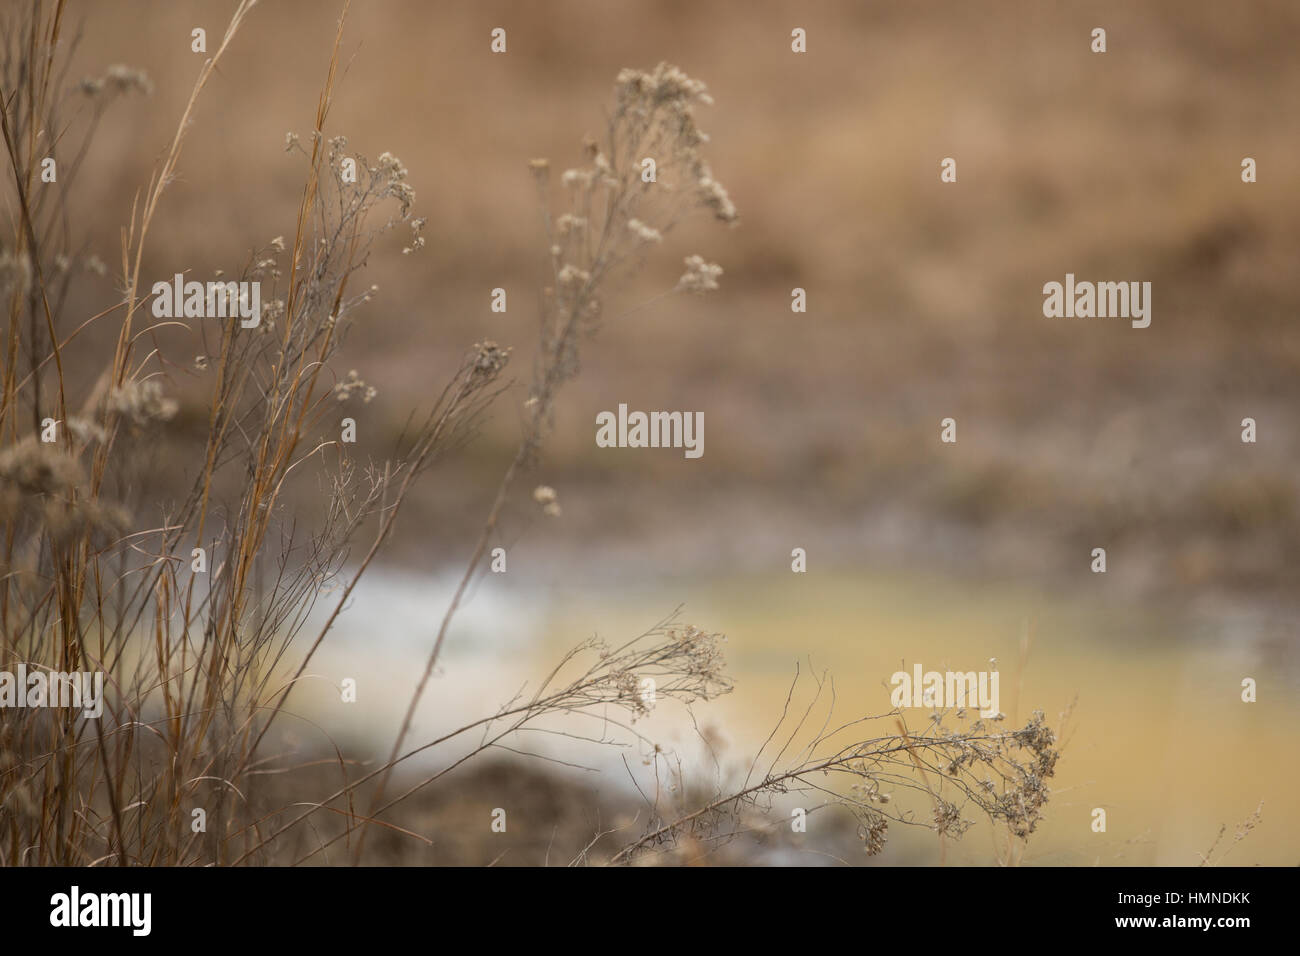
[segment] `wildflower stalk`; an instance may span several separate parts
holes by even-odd
[[[572,191],[569,212],[552,220],[546,195],[550,163],[537,159],[530,164],[543,201],[543,217],[554,286],[544,291],[541,334],[524,430],[514,455],[506,467],[471,554],[437,630],[424,667],[406,709],[373,798],[371,816],[384,795],[391,774],[438,661],[453,619],[487,551],[516,476],[537,457],[552,417],[559,387],[578,372],[578,339],[598,327],[602,309],[597,293],[610,272],[662,236],[690,209],[704,209],[729,226],[737,221],[736,211],[724,189],[714,179],[699,150],[708,138],[695,124],[694,105],[712,103],[703,83],[662,62],[652,73],[621,70],[616,83],[617,107],[608,124],[604,148],[589,139],[584,147],[588,164],[565,172],[561,184]],[[716,288],[721,269],[696,256],[687,260],[688,270],[677,290],[701,292]],[[640,175],[639,156],[650,145],[659,151],[657,194],[651,195]],[[594,213],[600,213],[602,225],[593,244],[590,225]],[[353,853],[358,861],[365,841],[364,831]]]

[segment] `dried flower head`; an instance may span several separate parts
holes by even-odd
[[[24,495],[44,495],[65,493],[79,482],[81,473],[76,460],[64,450],[55,445],[29,439],[0,451],[0,483],[6,484]]]
[[[403,249],[403,255],[409,254],[424,247],[425,243],[425,239],[422,233],[424,227],[427,221],[425,217],[418,217],[411,220],[410,225],[412,236],[411,244]]]
[[[131,68],[121,64],[117,64],[109,67],[100,85],[100,89],[107,89],[112,92],[119,93],[139,92],[149,96],[153,91],[153,83],[144,71]]]
[[[864,822],[859,825],[858,832],[859,838],[863,840],[866,855],[873,856],[879,854],[887,843],[888,820],[883,814],[867,814]]]
[[[0,252],[0,297],[7,299],[10,296],[22,297],[26,295],[31,283],[31,267],[30,260],[24,255],[20,255],[8,252]]]
[[[638,219],[633,218],[628,221],[628,228],[641,242],[650,243],[658,243],[662,241],[662,235],[660,231],[646,225]]]
[[[476,377],[488,377],[495,378],[506,365],[509,359],[510,349],[502,349],[495,342],[488,340],[474,345],[474,351],[472,365],[472,374]]]
[[[106,430],[99,424],[91,420],[77,416],[70,416],[67,422],[68,433],[78,442],[83,445],[95,442],[105,442],[108,437]]]
[[[717,280],[723,271],[720,266],[706,262],[700,255],[692,255],[685,258],[686,270],[679,280],[675,290],[690,293],[701,294],[719,289]]]
[[[344,380],[334,385],[334,394],[337,401],[342,402],[347,400],[356,394],[360,394],[364,402],[369,403],[377,394],[377,390],[362,380],[356,369],[351,369]]]
[[[108,401],[109,411],[128,420],[137,429],[156,423],[169,421],[178,411],[179,405],[175,400],[163,396],[161,384],[152,378],[142,381],[131,381],[110,393]]]

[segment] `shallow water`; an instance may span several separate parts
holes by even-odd
[[[918,662],[927,670],[988,670],[996,657],[1006,726],[1022,726],[1033,709],[1042,709],[1054,730],[1073,701],[1046,819],[1032,839],[1023,861],[1041,864],[1195,864],[1227,823],[1222,850],[1231,846],[1235,827],[1264,801],[1262,824],[1230,852],[1227,863],[1295,865],[1300,825],[1289,811],[1298,775],[1292,763],[1300,740],[1300,686],[1291,645],[1268,644],[1252,619],[1110,604],[1102,594],[1051,598],[1008,586],[977,585],[884,572],[730,577],[710,581],[661,579],[628,587],[628,576],[557,574],[532,579],[515,572],[482,577],[454,626],[411,739],[419,742],[486,714],[538,680],[568,647],[596,633],[612,642],[629,639],[684,604],[681,620],[728,634],[726,654],[734,692],[694,708],[695,718],[723,748],[722,765],[747,763],[779,718],[798,665],[802,673],[792,710],[807,706],[812,687],[806,675],[826,671],[834,680],[836,723],[890,711],[889,676]],[[311,670],[319,676],[295,703],[333,735],[388,745],[423,664],[455,579],[383,572],[364,584]],[[520,748],[588,765],[622,785],[628,779],[622,758],[639,752],[532,734]],[[698,733],[684,710],[669,701],[636,729],[684,755],[689,768],[705,769]],[[995,859],[987,837],[969,835],[946,850],[945,861],[987,864]],[[937,860],[936,837],[914,829],[900,836],[911,860]],[[333,687],[345,676],[358,680],[358,703],[341,704]],[[1258,703],[1241,702],[1242,678],[1258,681]],[[923,726],[929,709],[905,711],[909,727]],[[1093,810],[1106,809],[1106,833],[1092,832]],[[443,765],[457,747],[455,742],[427,762]],[[580,587],[556,579],[585,578]]]

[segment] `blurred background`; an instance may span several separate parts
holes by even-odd
[[[1300,213],[1299,8],[1294,2],[1005,3],[436,2],[354,2],[345,33],[343,70],[327,131],[371,159],[388,150],[409,167],[428,247],[404,257],[400,233],[378,245],[362,277],[381,289],[346,343],[336,374],[355,368],[379,395],[358,409],[358,456],[388,456],[413,408],[427,407],[468,345],[486,338],[515,348],[516,374],[527,380],[548,259],[528,159],[576,166],[584,133],[600,134],[618,70],[669,61],[707,83],[717,105],[699,112],[711,164],[741,213],[735,230],[707,222],[674,232],[620,294],[629,308],[672,286],[692,252],[723,265],[722,290],[706,298],[666,297],[604,328],[584,349],[582,374],[561,396],[555,431],[531,482],[554,486],[564,513],[547,518],[520,487],[500,528],[510,570],[476,583],[415,732],[422,737],[510,696],[560,651],[592,633],[627,639],[681,604],[689,621],[726,633],[736,690],[700,715],[738,761],[762,744],[799,666],[834,674],[842,718],[888,711],[888,676],[902,664],[975,671],[1001,661],[1003,709],[1018,725],[1039,708],[1054,726],[1075,700],[1046,825],[1029,843],[1027,863],[1188,864],[1264,801],[1263,824],[1228,861],[1294,865],[1300,857],[1300,825],[1290,813],[1300,732],[1298,422]],[[309,135],[338,17],[331,4],[267,0],[255,10],[200,102],[180,170],[152,232],[149,279],[239,271],[254,248],[293,231],[304,163],[284,148],[286,132]],[[295,702],[331,733],[387,748],[456,577],[518,438],[522,383],[497,408],[479,440],[423,485],[391,550],[314,667],[321,681]],[[230,14],[227,2],[72,3],[82,74],[121,62],[148,72],[155,92],[117,105],[77,186],[89,251],[114,264],[132,201],[170,138],[200,65],[189,31],[204,26],[212,50]],[[706,454],[595,447],[595,413],[618,407],[703,411]],[[1044,318],[1042,286],[1070,272],[1079,279],[1152,282],[1152,322]],[[521,863],[563,818],[588,827],[593,808],[627,795],[619,758],[591,757],[610,772],[558,774],[564,797],[509,835]],[[178,373],[171,389],[186,402],[155,462],[158,475],[184,477],[187,431],[207,424],[194,383]],[[882,863],[936,862],[935,838],[923,833],[891,842]],[[690,719],[655,715],[666,746],[693,747]],[[990,863],[989,841],[968,835],[946,862]],[[96,312],[120,295],[110,274],[77,293]],[[356,712],[340,713],[332,687],[346,674],[363,688]],[[473,849],[447,850],[449,836],[416,862],[482,861]],[[481,782],[487,808],[505,783],[511,771]],[[958,421],[957,444],[939,443],[943,418]],[[1241,703],[1242,678],[1259,682],[1258,703]],[[507,54],[489,52],[494,27],[507,29]],[[790,573],[794,547],[807,549],[807,574]],[[1107,53],[1090,52],[1092,28],[1107,29]],[[942,158],[957,160],[957,183],[940,183]],[[1242,418],[1258,422],[1258,443],[1241,443]],[[806,289],[808,313],[791,313],[792,288]],[[1258,183],[1241,182],[1242,158],[1257,160]],[[790,52],[793,28],[807,30],[807,54]],[[1107,549],[1107,574],[1089,571],[1095,547]],[[1108,832],[1091,831],[1094,807],[1108,809]],[[490,310],[496,287],[508,291],[508,312]]]

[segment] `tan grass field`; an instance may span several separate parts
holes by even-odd
[[[6,14],[6,263],[38,241],[40,277],[0,272],[7,314],[0,462],[4,532],[1,665],[37,658],[55,670],[98,665],[118,678],[113,733],[0,709],[0,857],[9,863],[492,863],[619,862],[1194,865],[1228,826],[1210,860],[1293,866],[1300,833],[1286,812],[1296,780],[1300,535],[1296,254],[1300,251],[1300,130],[1293,121],[1300,11],[1292,2],[907,3],[653,2],[358,2],[347,9],[295,0],[254,4],[195,92],[237,4],[185,1],[36,6],[67,74],[32,72],[23,10]],[[1044,712],[1052,744],[999,737],[997,759],[1055,760],[1045,805],[987,813],[958,841],[929,782],[949,753],[912,775],[919,710],[898,729],[885,684],[901,661],[965,670],[1000,660],[1007,733]],[[814,673],[834,676],[837,716],[877,715],[868,737],[893,741],[899,818],[880,856],[862,853],[885,806],[855,766],[831,792],[855,801],[796,839],[784,822],[803,795],[772,788],[704,814],[711,836],[683,826],[655,854],[634,840],[734,790],[780,718],[797,666],[805,706]],[[638,712],[639,657],[539,714],[555,722],[479,751],[461,736],[395,765],[398,755],[493,712],[586,637],[628,641],[680,606],[699,634],[656,633],[680,701]],[[587,195],[562,184],[565,169],[596,170],[610,129],[642,146],[621,103],[666,102],[691,124],[659,140],[670,190],[642,193],[615,153],[608,216],[618,235],[593,249],[556,231]],[[176,274],[261,277],[287,305],[262,331],[226,338],[208,321],[150,328],[149,287]],[[616,406],[704,411],[706,454],[596,447],[593,420]],[[1153,322],[1044,318],[1042,286],[1065,276],[1152,282]],[[683,214],[661,243],[628,239],[628,208],[664,202]],[[629,711],[621,748],[587,740],[569,710]],[[38,160],[54,148],[65,171],[102,104],[83,163],[43,199]],[[669,295],[692,253],[723,269],[709,295]],[[103,428],[97,439],[37,447],[45,414]],[[504,803],[521,808],[509,840],[494,840],[483,814]],[[113,63],[147,74],[149,90],[112,91]],[[1044,780],[1017,765],[1009,791],[1032,804]],[[212,545],[210,580],[186,571],[198,541]],[[335,180],[344,155],[361,159],[362,187]],[[196,800],[215,822],[199,837],[185,829]],[[648,71],[648,100],[617,77],[626,68]],[[651,71],[666,61],[707,85],[708,104],[690,81]],[[109,78],[99,100],[75,92],[82,75]],[[151,714],[157,735],[123,729],[126,714]],[[356,444],[336,442],[343,414],[358,421]],[[509,552],[508,574],[490,573],[492,547]],[[780,739],[815,740],[821,716]],[[807,549],[808,574],[790,574],[792,548]],[[1089,572],[1094,547],[1108,549],[1107,574]],[[940,183],[942,158],[957,158],[958,182]],[[956,445],[938,441],[945,417],[959,421]],[[1087,48],[1096,25],[1109,34],[1104,56]],[[807,29],[808,53],[790,52],[792,28]],[[207,55],[190,51],[192,28],[207,29]],[[1242,678],[1258,680],[1258,702],[1241,702]],[[272,751],[293,774],[260,774]],[[496,26],[510,38],[504,56],[488,47]],[[1241,182],[1245,156],[1258,161],[1258,183]],[[1258,442],[1240,441],[1244,417],[1258,421]],[[357,703],[339,702],[344,679],[358,681]],[[315,804],[310,832],[290,804]],[[680,768],[687,778],[641,799]]]

